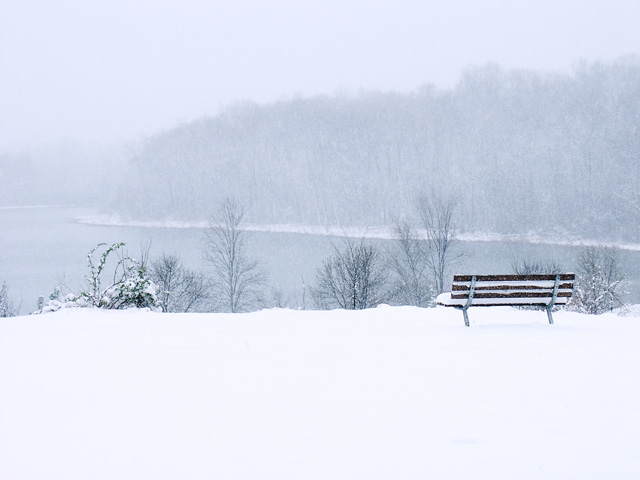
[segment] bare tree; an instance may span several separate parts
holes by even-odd
[[[511,262],[511,266],[514,273],[518,275],[543,274],[556,274],[561,273],[561,268],[555,261],[541,261],[530,259],[526,259],[524,260],[514,260]]]
[[[571,302],[575,310],[589,314],[600,314],[624,305],[620,298],[621,288],[624,283],[626,276],[620,264],[617,250],[612,248],[598,247],[600,248],[590,247],[582,251],[578,259],[577,279]]]
[[[212,218],[205,237],[204,259],[210,263],[212,270],[212,292],[214,300],[218,303],[221,310],[235,313],[248,310],[259,305],[263,287],[266,282],[266,276],[262,270],[258,261],[249,258],[247,251],[247,245],[248,235],[245,222],[246,210],[243,206],[232,199],[225,199],[221,204],[217,212]]]
[[[365,244],[364,239],[357,243],[351,239],[346,239],[344,249],[340,250],[334,245],[335,253],[325,260],[322,267],[317,270],[315,287],[311,291],[317,306],[323,309],[339,308],[353,310],[374,307],[387,300],[386,287],[387,274],[383,260],[377,248],[370,244]]]
[[[281,287],[271,287],[265,296],[263,304],[263,308],[296,308],[296,304],[295,299],[291,292],[286,291]]]
[[[513,259],[511,262],[511,267],[514,274],[519,275],[548,274],[547,275],[557,274],[561,273],[561,268],[555,261],[543,261],[530,259],[520,260]],[[525,306],[517,306],[516,308],[523,310],[532,310],[537,309],[537,307]]]
[[[426,242],[421,238],[413,226],[408,221],[396,221],[393,231],[395,240],[394,245],[388,254],[389,260],[389,268],[393,275],[391,290],[391,298],[393,302],[402,305],[411,305],[423,307],[429,306],[433,299],[433,287],[429,280],[429,262]]]
[[[461,256],[455,254],[454,250],[456,237],[454,224],[456,207],[455,198],[435,194],[428,197],[424,197],[419,200],[418,206],[428,246],[427,254],[429,267],[433,278],[435,292],[436,296],[443,292],[446,286],[446,280],[449,268]]]
[[[191,270],[184,265],[176,255],[161,254],[163,256],[151,262],[149,273],[158,290],[158,302],[163,312],[186,312],[197,310],[207,298],[208,290],[203,274]]]

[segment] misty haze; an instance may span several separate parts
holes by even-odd
[[[632,1],[514,4],[497,0],[480,5],[465,0],[441,6],[414,1],[240,2],[71,2],[61,5],[31,0],[0,5],[0,478],[571,478],[637,478],[637,417],[640,322],[640,6]],[[100,451],[114,451],[98,475]],[[146,441],[150,451],[134,453]]]
[[[66,282],[73,291],[82,280],[84,255],[99,242],[124,242],[136,252],[142,243],[151,243],[151,257],[165,252],[179,255],[192,269],[207,270],[202,258],[203,228],[225,198],[234,198],[247,209],[245,221],[250,228],[289,233],[295,249],[270,248],[269,234],[256,234],[248,248],[273,270],[267,292],[276,291],[287,298],[287,307],[303,307],[304,288],[313,282],[315,270],[339,240],[322,239],[327,234],[359,226],[360,235],[390,238],[397,221],[408,221],[420,228],[418,200],[434,195],[456,199],[455,222],[461,256],[457,267],[498,273],[523,260],[554,262],[567,271],[575,270],[581,244],[620,246],[629,286],[636,285],[640,269],[638,215],[640,208],[639,155],[640,63],[636,57],[625,57],[612,62],[580,63],[568,74],[504,70],[495,64],[467,69],[454,89],[426,86],[408,94],[371,92],[292,99],[264,105],[246,102],[161,132],[121,148],[92,150],[68,144],[30,152],[2,154],[3,187],[0,196],[3,231],[3,277],[26,312],[36,309],[38,296],[47,296],[56,283]],[[638,301],[634,288],[623,293],[624,301]],[[76,223],[119,225],[101,230]],[[143,226],[174,226],[172,234]],[[311,231],[320,233],[320,240],[301,233]]]

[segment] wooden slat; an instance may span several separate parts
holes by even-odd
[[[475,291],[474,296],[485,294],[493,294],[497,298],[501,296],[526,296],[530,294],[542,294],[547,296],[551,296],[553,292],[553,289],[538,289],[536,290],[505,290]],[[464,296],[466,298],[469,293],[469,289],[464,291],[454,291],[450,293],[456,298]],[[558,290],[559,296],[571,296],[573,292],[571,289]]]
[[[537,281],[519,281],[509,282],[509,285],[520,286],[525,286],[525,285],[538,287],[539,288],[550,288],[555,285],[555,281],[551,280],[539,280]],[[485,281],[481,282],[476,282],[476,286],[493,287],[497,287],[505,284],[508,282],[492,281]],[[470,282],[454,282],[453,285],[461,285],[465,286],[470,285]],[[566,283],[574,283],[571,281],[563,281]]]
[[[502,307],[507,306],[518,307],[522,306],[531,307],[547,307],[548,303],[516,303],[518,304],[510,303],[500,303],[480,304],[482,303],[475,304],[475,303],[471,306],[476,307]],[[556,305],[564,305],[564,303],[556,302]]]
[[[547,280],[555,281],[556,275],[554,274],[533,274],[531,275],[476,275],[476,282],[492,281],[494,282],[531,281],[549,281]],[[454,275],[453,282],[470,282],[473,275]],[[575,273],[569,273],[567,274],[559,274],[559,279],[562,281],[571,281],[575,280]]]
[[[493,292],[478,293],[474,293],[473,299],[488,298],[506,298],[504,299],[513,298],[551,298],[553,294],[552,290],[547,292],[515,292],[506,294]],[[452,294],[451,299],[468,299],[469,295],[468,293],[460,293],[458,294]],[[563,297],[569,298],[572,296],[572,292],[558,292],[557,296],[558,298]]]
[[[533,290],[548,289],[553,290],[554,286],[552,283],[550,287],[542,287],[535,285],[502,284],[491,285],[487,286],[482,283],[477,283],[473,291],[488,290]],[[470,287],[470,283],[465,284],[452,284],[452,291],[468,291]],[[561,290],[564,289],[573,289],[573,283],[561,283],[558,288]]]
[[[489,299],[478,299],[474,297],[472,307],[481,306],[531,306],[546,307],[550,301],[550,297],[540,301],[534,299],[526,298]],[[438,304],[446,306],[464,307],[467,302],[467,299],[453,299],[451,298],[446,301],[439,301]],[[555,305],[564,305],[568,303],[569,298],[565,297],[561,297],[556,300]]]

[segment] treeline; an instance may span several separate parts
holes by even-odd
[[[579,64],[568,74],[505,70],[493,65],[468,70],[454,89],[440,90],[428,85],[412,94],[366,93],[351,97],[337,96],[293,99],[268,105],[242,104],[227,109],[223,113],[174,128],[147,139],[132,152],[128,172],[118,172],[124,180],[112,206],[122,213],[137,218],[205,219],[212,206],[228,195],[240,198],[251,207],[252,221],[263,223],[297,222],[328,225],[389,225],[394,216],[410,213],[417,197],[437,191],[457,196],[463,230],[505,233],[541,232],[591,238],[637,240],[640,205],[640,59],[631,56],[612,63]]]

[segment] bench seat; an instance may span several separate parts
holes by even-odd
[[[572,272],[567,274],[535,275],[455,275],[452,284],[452,291],[437,296],[437,304],[444,306],[462,309],[466,327],[469,326],[467,311],[471,306],[477,307],[504,306],[527,306],[547,309],[549,324],[554,324],[551,312],[554,306],[567,304],[571,298],[575,276]]]

